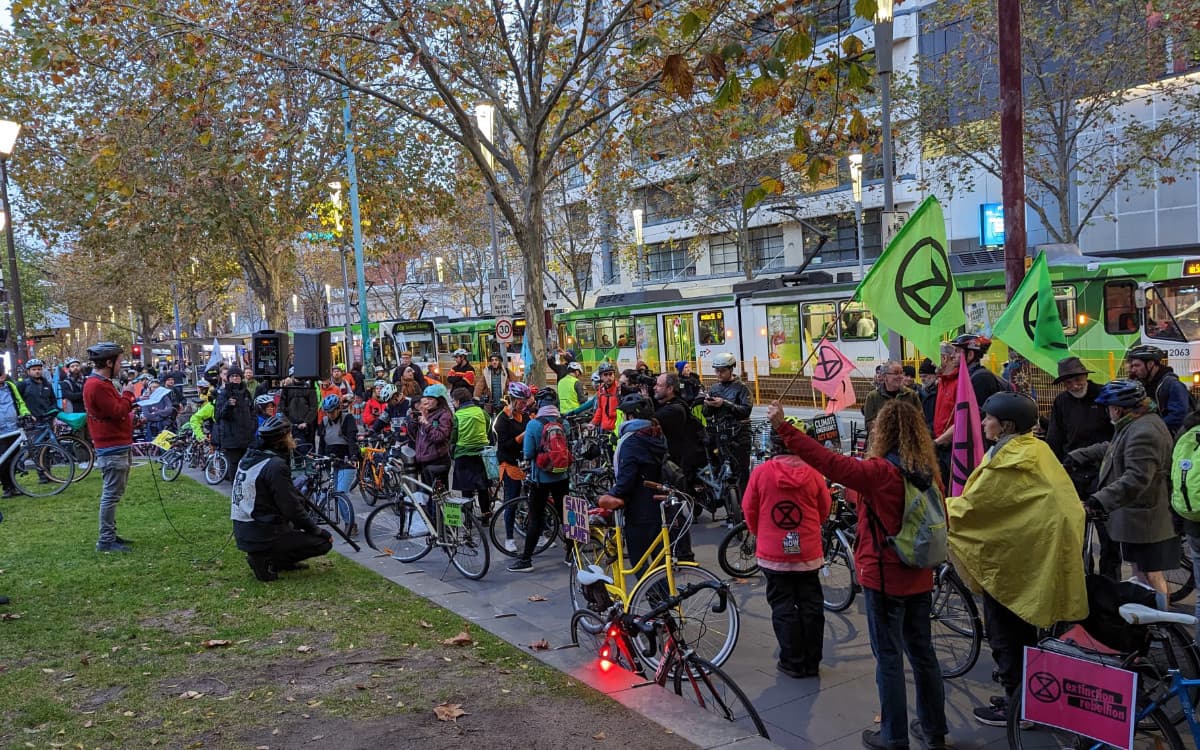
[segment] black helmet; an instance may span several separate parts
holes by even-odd
[[[558,395],[555,389],[549,386],[538,389],[535,395],[535,402],[538,407],[549,405],[557,407],[559,403]]]
[[[611,363],[606,361],[599,364],[595,372],[601,374],[608,372],[615,372],[615,367]]]
[[[1030,431],[1038,423],[1039,413],[1036,402],[1024,394],[1008,391],[1002,391],[994,394],[985,401],[982,407],[982,411],[998,420],[1013,422],[1018,433],[1023,433]]]
[[[104,362],[111,359],[119,358],[123,352],[123,348],[118,344],[111,342],[100,342],[87,349],[87,354],[90,360],[97,365],[101,365]]]
[[[291,432],[291,422],[284,416],[280,415],[276,415],[265,420],[259,429],[258,433],[264,445],[268,445],[273,444]]]
[[[1096,399],[1095,403],[1104,406],[1114,406],[1130,408],[1139,406],[1144,403],[1147,396],[1145,389],[1141,382],[1133,379],[1119,379],[1114,380],[1103,386]]]
[[[1166,352],[1162,349],[1156,346],[1145,344],[1140,344],[1130,349],[1126,355],[1126,360],[1131,360],[1135,359],[1147,362],[1152,362],[1161,363],[1167,356]]]
[[[648,419],[653,416],[653,407],[649,399],[640,393],[635,393],[625,396],[620,402],[618,408],[621,411],[629,418],[634,419]]]
[[[991,340],[984,336],[973,334],[962,334],[954,339],[951,343],[956,347],[972,351],[978,351],[981,355],[986,354],[989,349],[991,344]]]

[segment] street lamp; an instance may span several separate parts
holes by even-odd
[[[874,29],[876,66],[880,81],[880,112],[882,132],[881,156],[883,163],[884,214],[881,224],[885,232],[891,225],[894,208],[893,179],[893,142],[891,128],[891,78],[893,71],[893,0],[878,0]],[[884,236],[884,245],[891,238]]]
[[[864,277],[863,225],[862,178],[863,153],[856,147],[847,155],[852,183],[852,191],[855,204],[856,243],[859,280]]]
[[[489,172],[494,170],[495,161],[493,151],[495,107],[489,102],[478,102],[475,108],[477,127],[486,146],[481,151]],[[496,215],[495,195],[489,187],[485,195],[489,213],[490,234],[493,278],[498,279],[502,276]],[[511,296],[499,305],[495,299],[491,299],[492,313],[497,316],[502,312],[506,314],[513,313]],[[507,363],[507,344],[498,343],[502,361]]]
[[[344,329],[346,340],[346,350],[348,354],[353,351],[353,338],[349,310],[350,300],[348,273],[346,257],[345,241],[339,249],[343,279],[343,307],[345,315],[344,322]],[[335,208],[335,224],[337,232],[344,238],[341,207],[341,182],[334,181],[327,184],[331,191],[331,202]],[[364,339],[364,349],[366,344]]]
[[[26,360],[26,344],[23,308],[13,231],[13,223],[11,205],[7,187],[7,163],[13,153],[16,141],[22,126],[14,121],[0,120],[0,196],[4,209],[4,228],[7,250],[8,277],[6,281],[13,316],[16,326],[15,332],[10,322],[9,314],[10,304],[5,305],[5,324],[11,341],[15,342],[15,348],[10,345],[9,349],[14,352],[19,363]]]
[[[638,278],[642,278],[643,233],[643,223],[644,213],[642,208],[635,208],[631,210],[634,227],[638,272],[637,274]],[[646,272],[647,279],[649,270],[647,267]]]

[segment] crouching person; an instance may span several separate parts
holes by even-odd
[[[238,465],[231,494],[231,516],[237,548],[247,554],[247,561],[259,581],[275,581],[280,571],[301,569],[307,567],[300,561],[328,553],[332,547],[332,536],[327,530],[319,529],[306,512],[304,499],[292,483],[290,471],[290,455],[295,446],[289,420],[276,415],[263,423],[259,430],[260,447],[249,450]]]

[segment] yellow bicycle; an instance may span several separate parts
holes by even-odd
[[[722,581],[714,573],[696,563],[676,560],[671,549],[670,528],[679,521],[685,531],[691,520],[691,503],[686,495],[666,485],[646,482],[647,486],[659,493],[661,528],[658,536],[642,557],[632,565],[626,564],[622,532],[624,513],[619,506],[612,509],[611,524],[589,522],[588,542],[576,542],[570,559],[571,595],[573,607],[604,613],[616,606],[633,615],[644,615],[688,585]],[[701,594],[683,600],[675,611],[675,618],[686,639],[698,655],[719,666],[726,661],[736,646],[740,630],[740,618],[736,602],[730,595],[726,607],[720,602],[714,588],[705,588]],[[648,659],[649,666],[655,667],[656,656]]]

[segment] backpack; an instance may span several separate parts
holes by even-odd
[[[1174,447],[1171,466],[1171,481],[1172,487],[1171,506],[1175,513],[1187,520],[1200,522],[1200,425],[1186,431],[1179,438]]]
[[[930,482],[925,488],[914,482],[914,477],[901,467],[897,458],[888,455],[888,460],[901,471],[904,482],[904,506],[901,527],[894,535],[887,534],[881,522],[868,504],[867,509],[877,533],[883,542],[895,552],[903,564],[909,567],[923,569],[934,568],[948,559],[947,519],[942,494],[935,483]]]
[[[565,473],[570,467],[572,460],[567,434],[561,422],[557,420],[548,420],[544,423],[539,444],[535,456],[535,464],[541,470],[548,473],[558,474]]]

